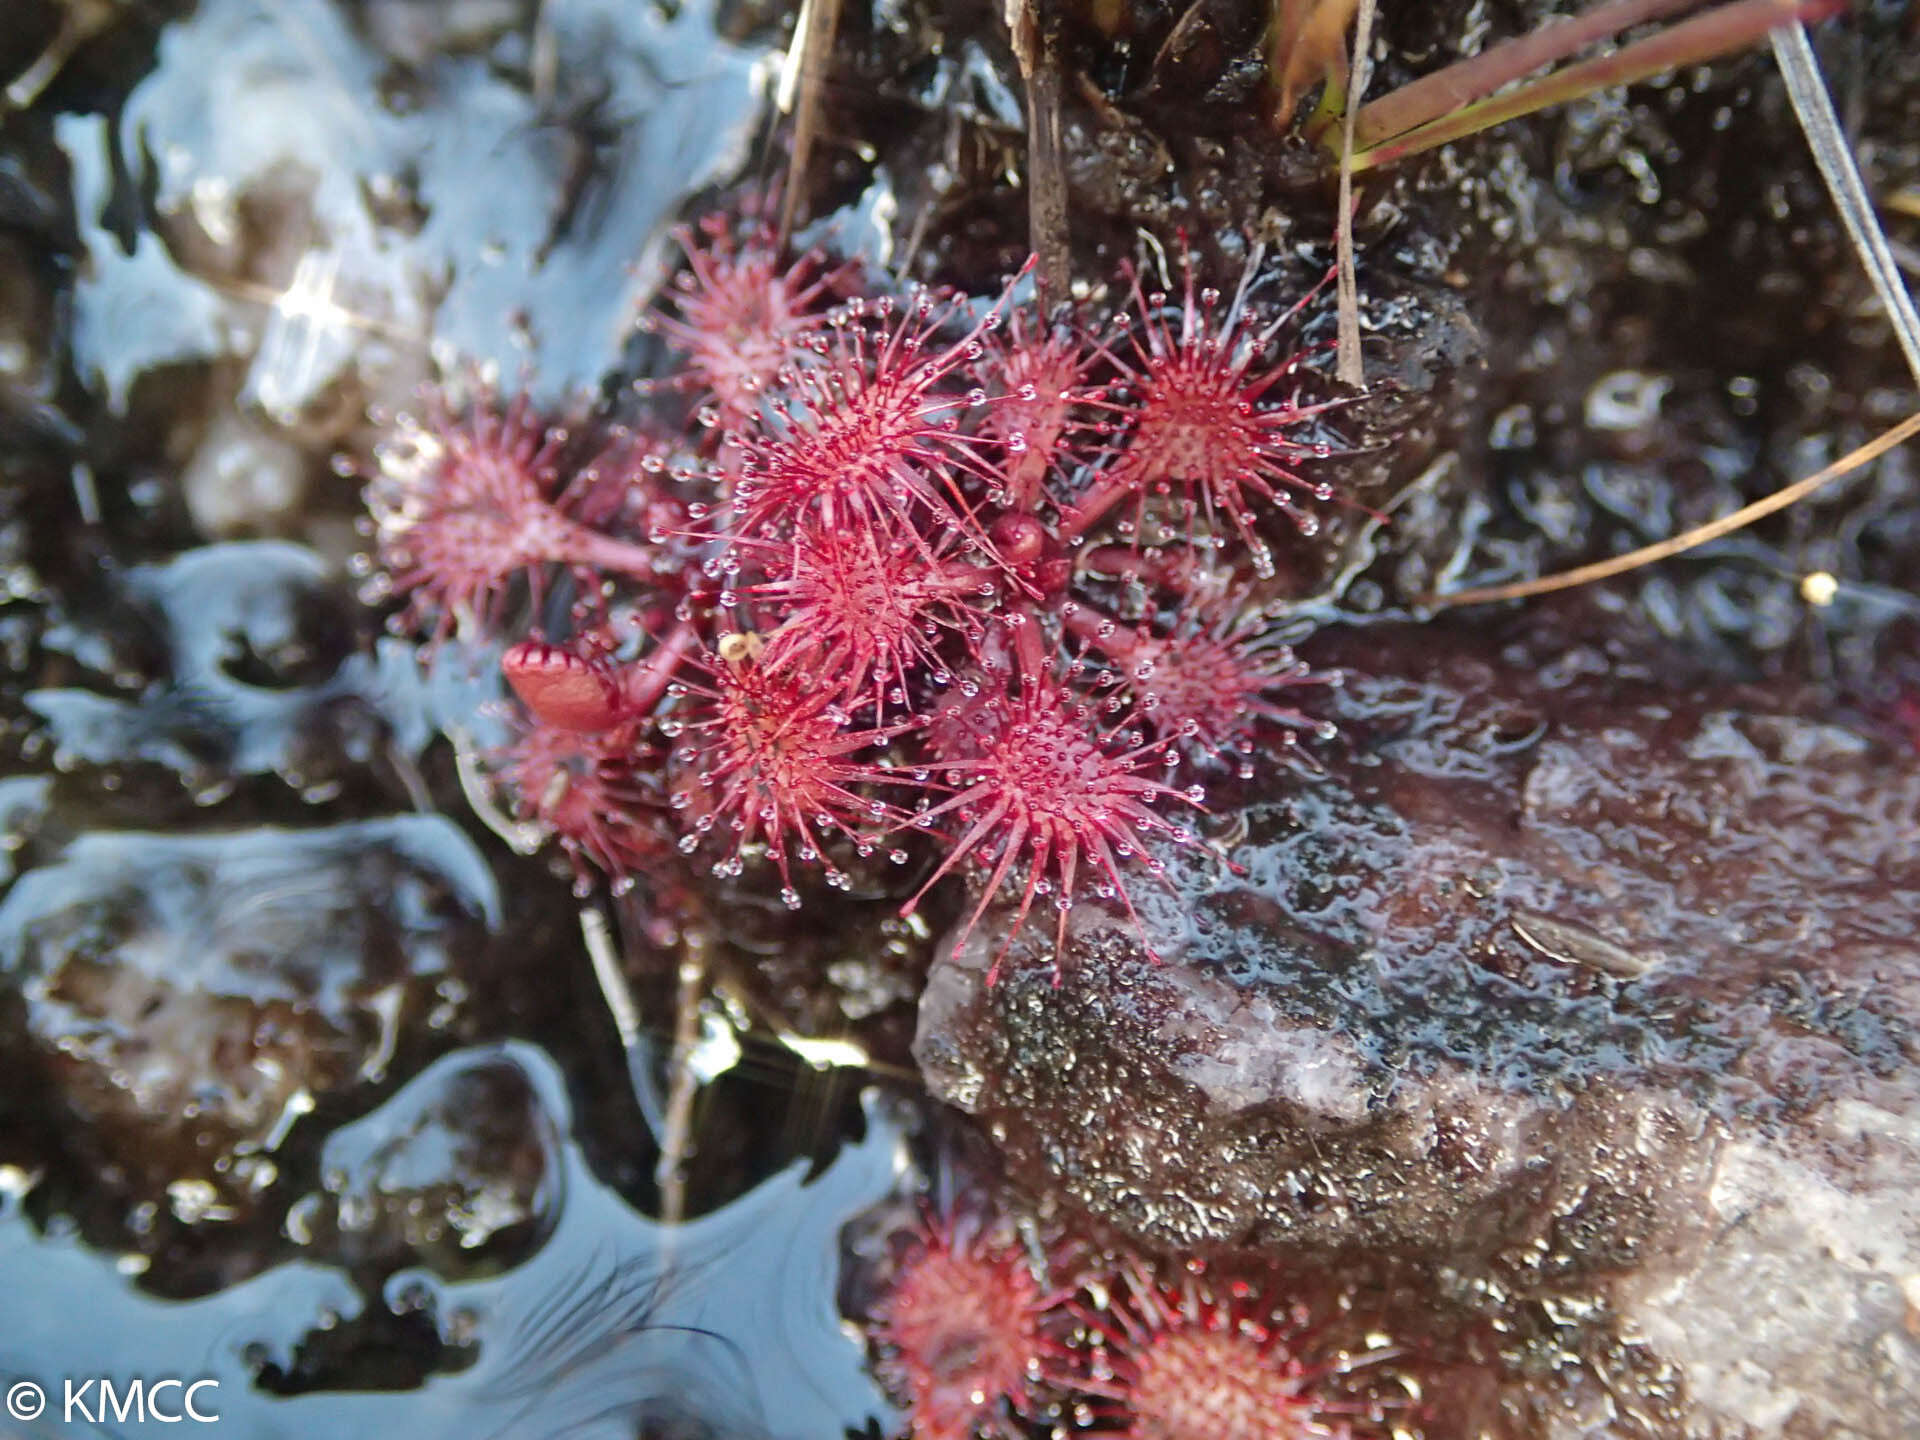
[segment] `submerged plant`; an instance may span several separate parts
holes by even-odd
[[[1309,1302],[1284,1275],[1256,1267],[1225,1274],[1190,1258],[1171,1282],[1145,1255],[1099,1250],[1040,1221],[1018,1224],[1003,1210],[972,1198],[946,1214],[930,1213],[895,1235],[867,1283],[879,1291],[859,1317],[875,1354],[875,1374],[906,1410],[901,1433],[915,1440],[947,1440],[1053,1432],[1142,1440],[1370,1440],[1418,1435],[1418,1379],[1404,1367],[1402,1347],[1316,1286]]]
[[[1117,1283],[1102,1286],[1103,1303],[1078,1306],[1090,1343],[1086,1366],[1064,1378],[1071,1386],[1106,1403],[1090,1407],[1102,1433],[1138,1440],[1187,1440],[1198,1435],[1224,1440],[1296,1440],[1353,1436],[1356,1419],[1381,1420],[1384,1406],[1328,1392],[1328,1382],[1394,1355],[1385,1345],[1357,1354],[1318,1355],[1308,1315],[1263,1284],[1241,1278],[1217,1289],[1191,1274],[1177,1285],[1162,1284],[1138,1261],[1122,1267]]]
[[[1019,1248],[992,1234],[978,1216],[928,1219],[907,1238],[885,1294],[867,1319],[881,1354],[880,1377],[907,1407],[913,1440],[967,1440],[977,1434],[1018,1435],[1014,1419],[1034,1412],[1037,1383],[1051,1347],[1042,1330],[1042,1317],[1050,1304]]]

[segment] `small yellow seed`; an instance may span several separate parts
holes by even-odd
[[[1810,605],[1824,608],[1833,602],[1837,594],[1838,582],[1830,572],[1816,571],[1807,574],[1801,579],[1800,590],[1803,599]]]
[[[720,638],[717,648],[718,656],[727,664],[738,665],[758,658],[764,647],[764,639],[757,632],[732,632]]]

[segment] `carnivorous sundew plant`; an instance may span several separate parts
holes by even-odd
[[[566,424],[484,390],[458,404],[437,399],[379,446],[368,482],[376,593],[405,601],[394,623],[437,641],[455,633],[508,641],[503,668],[521,707],[515,741],[486,760],[515,817],[558,842],[584,890],[602,873],[620,890],[706,868],[726,879],[762,870],[788,907],[800,907],[811,878],[846,890],[877,867],[914,867],[893,884],[910,913],[937,882],[968,873],[980,882],[960,938],[1002,897],[1014,908],[995,973],[1022,925],[1050,912],[1056,969],[1074,907],[1090,903],[1135,920],[1137,886],[1165,875],[1164,847],[1195,846],[1210,773],[1250,773],[1256,753],[1320,728],[1295,703],[1316,676],[1280,642],[1254,594],[1274,568],[1270,539],[1290,526],[1310,535],[1333,488],[1312,470],[1331,450],[1313,375],[1285,345],[1291,312],[1255,299],[1258,258],[1230,294],[1203,284],[1186,252],[1158,289],[1127,269],[1103,324],[1038,302],[1022,276],[994,301],[866,287],[856,267],[821,254],[783,255],[761,223],[716,217],[678,233],[687,265],[642,326],[677,358],[678,372],[639,387],[657,432]]]

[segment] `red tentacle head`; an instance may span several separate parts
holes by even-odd
[[[939,867],[902,913],[910,912],[933,884],[969,859],[982,863],[989,872],[983,894],[962,928],[957,944],[975,927],[994,898],[1010,881],[1019,893],[1016,914],[988,979],[992,983],[1036,901],[1049,897],[1057,916],[1054,955],[1058,983],[1067,921],[1083,870],[1090,870],[1100,899],[1119,899],[1138,931],[1142,928],[1126,883],[1125,865],[1136,858],[1148,873],[1164,880],[1164,861],[1141,853],[1142,837],[1157,834],[1179,844],[1195,844],[1197,835],[1151,808],[1159,801],[1198,807],[1198,790],[1179,790],[1165,781],[1167,739],[1148,741],[1130,712],[1101,728],[1094,702],[1077,692],[1057,670],[1022,661],[1017,686],[1003,673],[969,681],[936,724],[947,744],[931,770],[957,793],[921,809],[912,822],[923,829],[939,824],[957,833]]]
[[[829,884],[845,889],[852,881],[825,853],[826,843],[837,836],[870,853],[878,833],[903,818],[897,809],[874,796],[871,790],[896,778],[888,768],[856,757],[879,750],[913,723],[857,728],[830,691],[809,685],[803,676],[774,673],[758,661],[762,645],[757,635],[727,635],[705,665],[708,681],[680,680],[670,689],[676,705],[661,729],[678,740],[672,756],[675,779],[671,804],[690,824],[679,845],[688,854],[717,831],[728,850],[712,869],[725,878],[739,875],[749,852],[762,851],[774,861],[782,882],[782,900],[792,909],[800,905],[790,861],[823,864]]]

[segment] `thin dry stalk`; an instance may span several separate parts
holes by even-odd
[[[670,1081],[655,1177],[660,1193],[662,1222],[671,1226],[685,1219],[686,1186],[685,1165],[691,1152],[693,1107],[700,1084],[691,1064],[700,1035],[700,1006],[706,991],[708,971],[704,933],[689,928],[683,941],[683,954],[679,968],[674,1041],[669,1064]]]
[[[1916,381],[1920,381],[1920,321],[1870,199],[1803,24],[1795,24],[1773,31],[1773,47],[1789,96],[1831,196],[1888,317]]]
[[[71,0],[62,9],[59,29],[40,55],[0,93],[6,104],[1,109],[26,110],[32,106],[80,48],[125,13],[111,0]]]
[[[1359,108],[1356,133],[1360,148],[1370,147],[1490,96],[1504,86],[1632,27],[1698,7],[1702,0],[1611,0],[1579,15],[1549,22],[1533,31],[1423,77]]]
[[[627,1061],[636,1101],[655,1143],[664,1147],[667,1130],[666,1113],[653,1072],[655,1048],[643,1029],[640,1010],[627,980],[607,922],[599,909],[587,905],[579,913],[582,934],[596,980],[613,1021]]]
[[[1605,55],[1581,62],[1497,96],[1468,106],[1356,154],[1351,161],[1356,172],[1380,166],[1459,140],[1546,108],[1570,102],[1601,89],[1634,83],[1691,64],[1697,64],[1760,42],[1777,26],[1831,13],[1833,0],[1737,0]]]
[[[1360,0],[1347,96],[1339,178],[1339,222],[1336,236],[1338,317],[1336,375],[1341,382],[1361,389],[1365,385],[1352,233],[1354,218],[1352,187],[1354,141],[1358,104],[1370,77],[1371,32],[1375,16],[1376,0]]]
[[[1043,291],[1053,303],[1066,298],[1070,280],[1068,220],[1065,171],[1060,125],[1061,106],[1060,65],[1054,27],[1040,18],[1037,0],[1007,0],[1005,18],[1024,82],[1028,125],[1028,172],[1030,245],[1038,260],[1038,274]]]
[[[1446,608],[1524,598],[1571,588],[1617,576],[1695,548],[1795,504],[1826,485],[1849,474],[1920,433],[1919,412],[1812,475],[1791,484],[1736,511],[1664,541],[1616,557],[1537,579],[1446,594],[1421,596],[1417,605]]]

